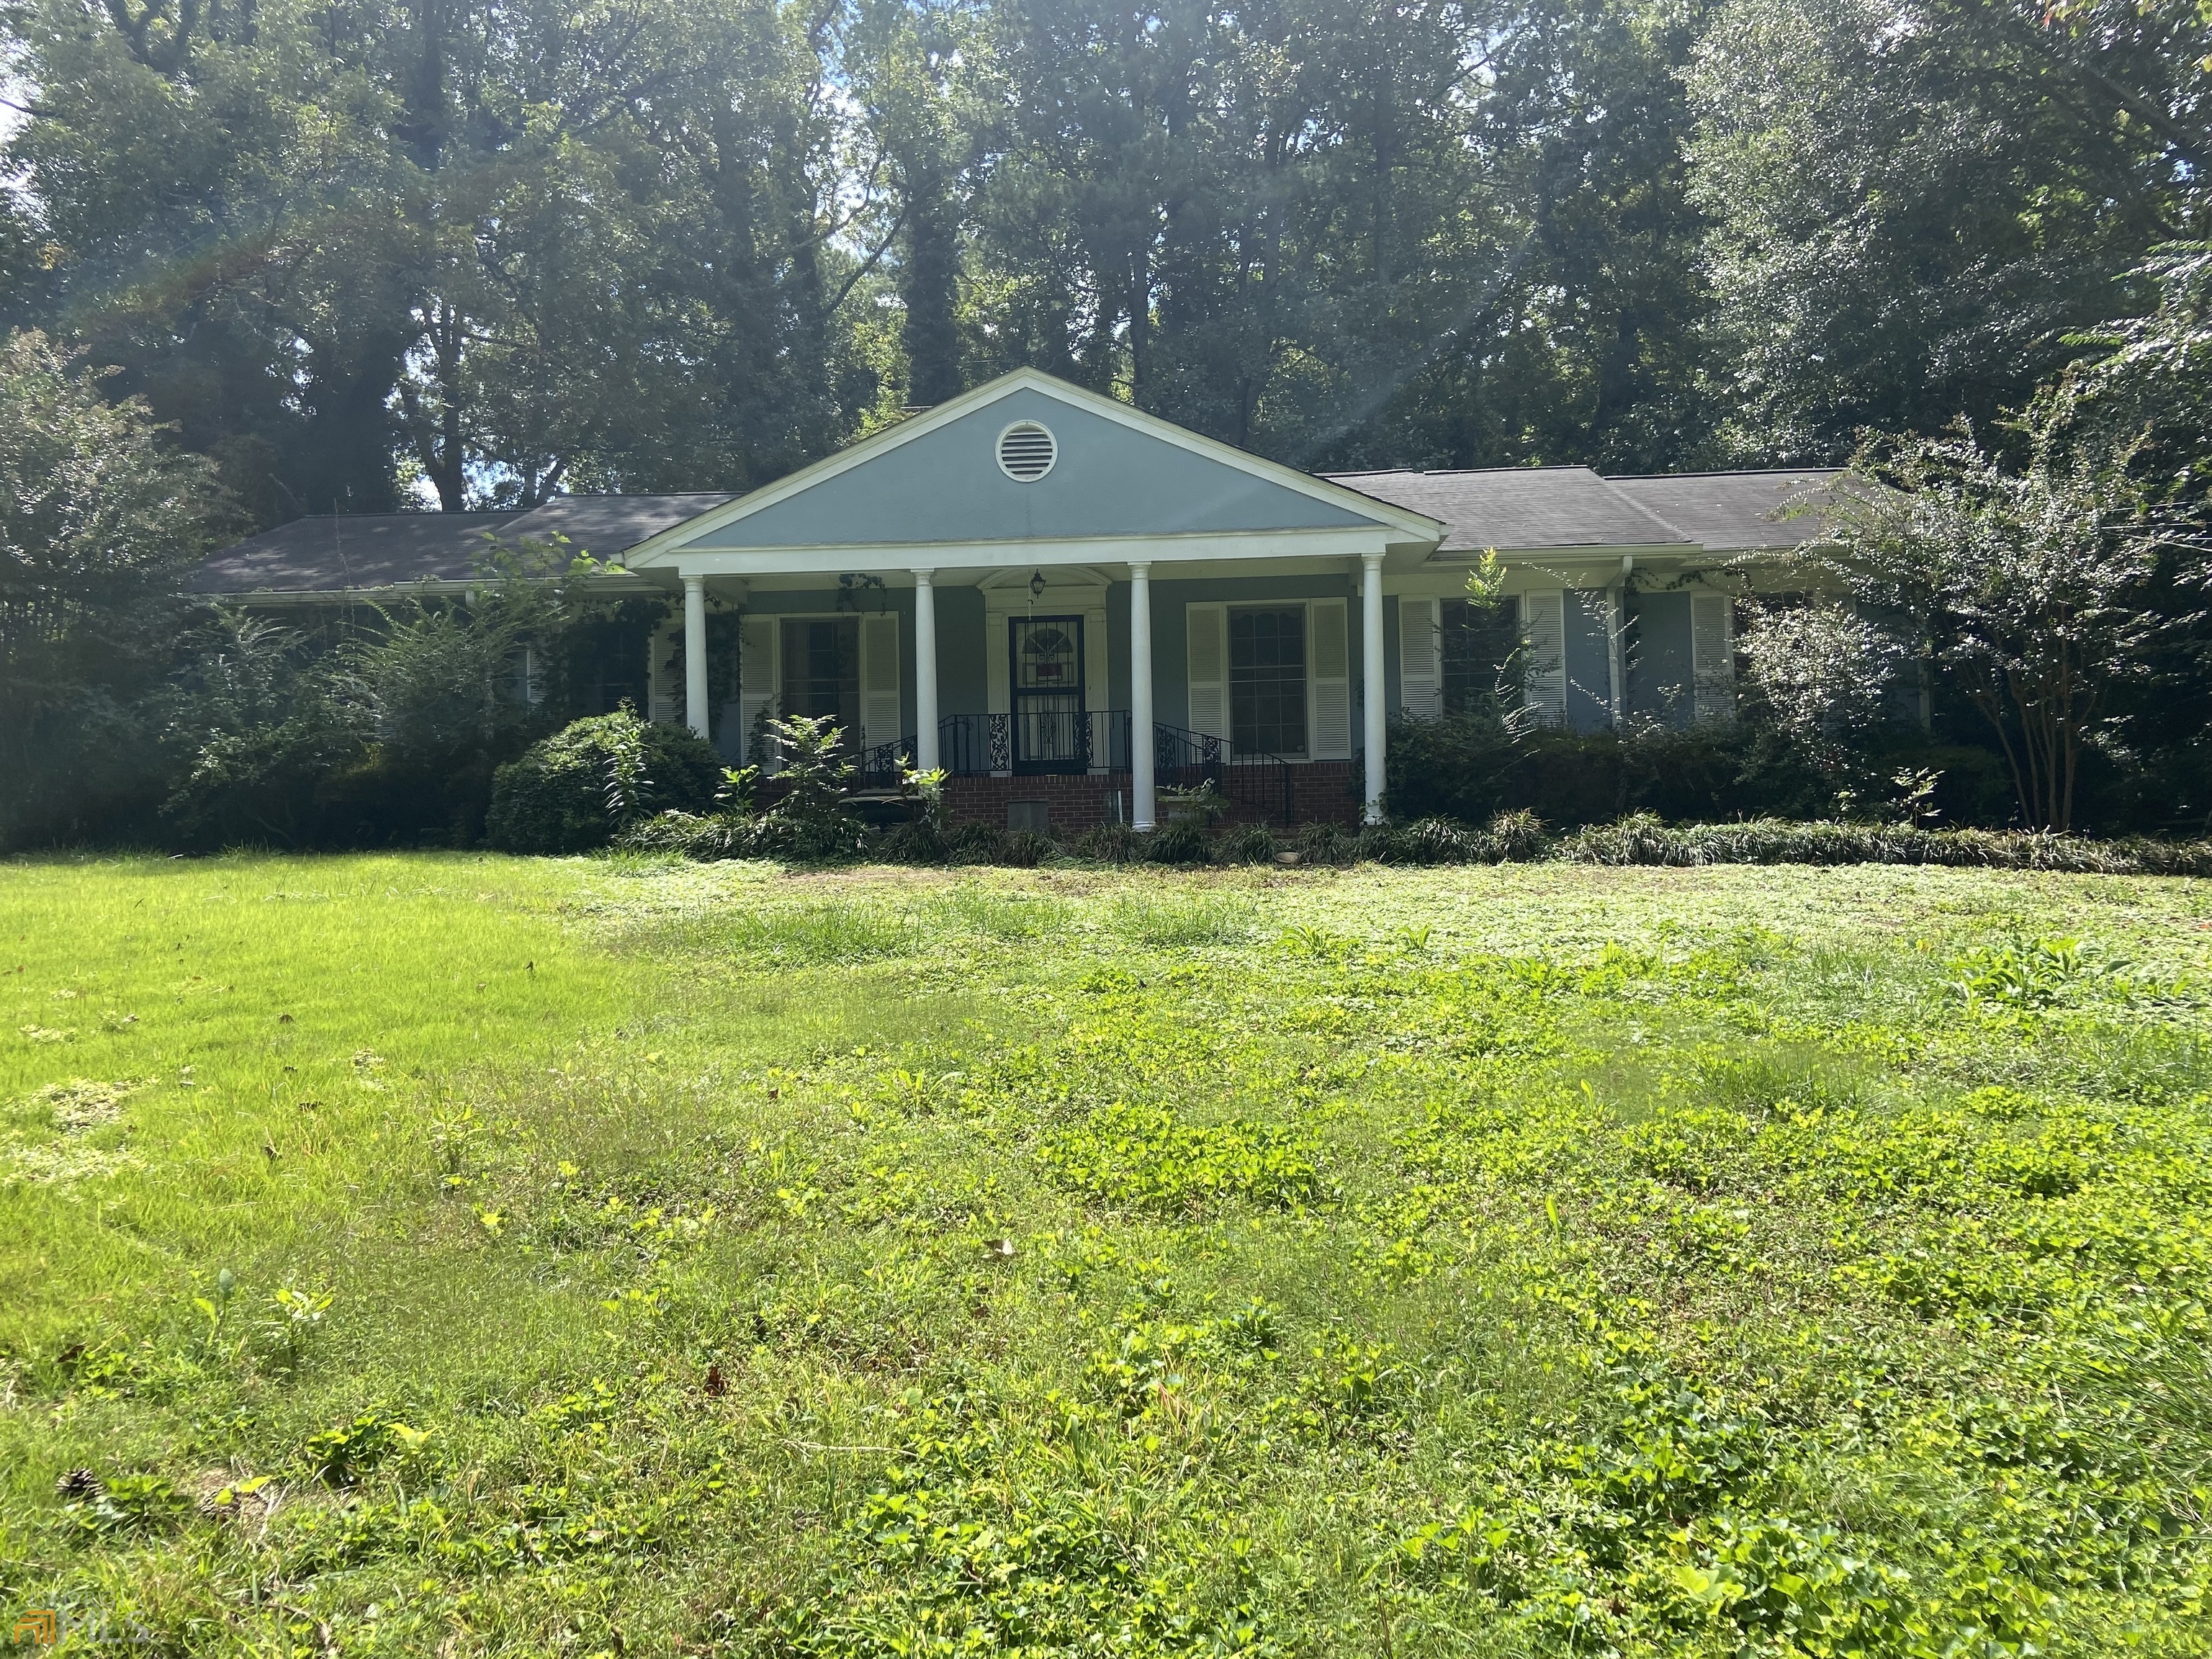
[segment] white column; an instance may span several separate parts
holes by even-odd
[[[915,599],[917,750],[915,764],[921,771],[935,770],[940,764],[937,627],[934,604],[933,570],[915,570]]]
[[[1386,726],[1382,572],[1382,555],[1363,555],[1362,616],[1364,756],[1364,819],[1370,823],[1381,822],[1385,781],[1384,750]]]
[[[703,739],[710,737],[706,611],[702,575],[684,574],[682,578],[684,593],[684,645],[686,723],[696,735]]]
[[[1135,829],[1149,830],[1155,826],[1156,793],[1152,620],[1148,563],[1131,564],[1132,777],[1133,791],[1132,821]]]

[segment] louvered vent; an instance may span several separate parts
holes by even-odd
[[[1036,482],[1050,471],[1057,459],[1057,445],[1053,434],[1042,424],[1025,421],[1011,425],[1001,433],[998,445],[998,462],[1006,475],[1018,482]]]

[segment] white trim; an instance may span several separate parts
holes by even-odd
[[[679,551],[693,556],[697,538],[764,510],[1022,390],[1034,391],[1305,496],[1362,515],[1376,526],[1433,546],[1446,532],[1443,523],[1218,442],[1132,407],[1024,367],[884,430],[760,489],[673,526],[628,550],[623,562],[628,568],[651,568]]]
[[[927,562],[940,573],[965,569],[996,571],[1030,568],[1126,564],[1141,560],[1156,565],[1218,560],[1238,564],[1261,559],[1306,558],[1346,561],[1387,550],[1386,532],[1376,527],[1163,535],[1146,538],[1061,538],[982,543],[795,546],[760,549],[679,549],[655,568],[711,575],[836,574],[860,570],[908,571],[916,562]]]
[[[1103,708],[1107,694],[1105,658],[1105,605],[1110,579],[1102,571],[1085,566],[1054,568],[1041,594],[1030,593],[1027,575],[1014,568],[994,574],[976,585],[985,597],[987,711],[1001,714],[1012,712],[1007,622],[1012,618],[1030,616],[1079,616],[1085,620],[1086,708]]]

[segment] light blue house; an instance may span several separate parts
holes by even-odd
[[[609,586],[683,600],[653,633],[641,678],[653,718],[684,721],[734,756],[775,766],[762,740],[766,714],[834,714],[883,761],[901,751],[962,778],[1004,780],[969,805],[1023,801],[1059,822],[1118,815],[1149,826],[1161,777],[1200,764],[1280,781],[1285,818],[1333,799],[1380,811],[1388,716],[1439,714],[1493,688],[1500,662],[1517,649],[1532,715],[1587,729],[1632,720],[1728,720],[1735,711],[1733,609],[1764,553],[1794,548],[1817,532],[1817,520],[1780,510],[1833,475],[1767,472],[1607,479],[1581,467],[1313,476],[1258,458],[1034,370],[1017,370],[745,496],[567,497],[520,516],[411,515],[296,521],[211,560],[200,586],[252,603],[331,603],[378,591],[458,592],[475,582],[462,542],[562,535],[625,569]],[[1488,548],[1504,560],[1507,604],[1492,611],[1466,603],[1466,573]],[[716,640],[734,633],[735,674],[715,684]],[[355,549],[339,568],[321,542]]]

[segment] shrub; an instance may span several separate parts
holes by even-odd
[[[1078,857],[1117,865],[1136,861],[1144,856],[1144,838],[1129,824],[1123,823],[1105,823],[1092,827],[1076,839],[1072,849]]]
[[[1304,862],[1320,864],[1338,864],[1348,862],[1354,854],[1357,845],[1356,837],[1340,825],[1329,822],[1322,822],[1304,826],[1296,836],[1294,845]]]
[[[1022,830],[1010,832],[1005,836],[1000,853],[1000,861],[1013,867],[1032,868],[1059,854],[1059,845],[1050,836],[1036,830]]]
[[[915,865],[938,865],[948,861],[952,852],[942,826],[933,816],[923,816],[908,823],[893,826],[883,837],[878,850],[884,861]]]
[[[1146,856],[1152,862],[1173,865],[1194,865],[1209,862],[1212,850],[1210,839],[1203,825],[1195,820],[1187,819],[1172,823],[1157,830],[1146,847]]]
[[[950,858],[957,862],[981,864],[1002,862],[1007,831],[988,823],[972,821],[954,826],[945,834],[945,844]]]
[[[828,717],[793,716],[767,722],[769,732],[783,759],[778,777],[785,791],[768,816],[786,828],[790,852],[805,860],[849,856],[862,849],[861,824],[843,802],[843,793],[854,772],[843,750],[844,732]]]
[[[1223,861],[1244,864],[1266,864],[1273,861],[1279,850],[1276,839],[1265,825],[1254,825],[1227,832],[1222,838],[1218,850]]]
[[[1832,743],[1820,754],[1760,721],[1673,727],[1646,720],[1620,730],[1580,732],[1551,726],[1515,734],[1494,720],[1454,715],[1438,720],[1401,719],[1392,725],[1388,757],[1388,797],[1394,816],[1408,820],[1438,817],[1484,824],[1502,812],[1527,811],[1570,828],[1645,811],[1674,822],[1771,817],[1812,819],[1833,815],[1845,791],[1866,810],[1897,811],[1895,775],[1905,771],[1936,774],[1933,800],[1923,805],[1949,824],[2002,823],[2008,817],[2009,787],[2000,758],[1985,748],[1932,742],[1915,727],[1856,732],[1848,757]]]
[[[2212,842],[2163,842],[2136,838],[2111,842],[2029,831],[1951,830],[1829,822],[1797,823],[1765,819],[1739,824],[1668,825],[1651,815],[1636,815],[1613,824],[1585,828],[1554,843],[1551,854],[1565,861],[1608,865],[1815,864],[1876,863],[2040,870],[2084,873],[2196,875],[2212,873]]]
[[[730,812],[702,815],[672,810],[638,822],[615,836],[614,845],[626,851],[672,853],[705,861],[768,856],[777,851],[777,828],[767,818]]]
[[[703,813],[713,803],[723,772],[720,757],[710,745],[682,728],[646,722],[627,704],[613,714],[580,720],[536,744],[495,773],[487,831],[490,844],[501,850],[521,853],[575,853],[605,846],[622,830],[661,811]]]

